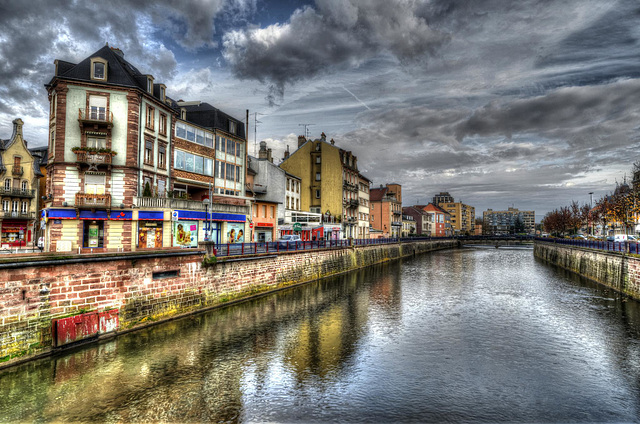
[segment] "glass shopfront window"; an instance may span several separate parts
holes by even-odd
[[[137,247],[142,248],[159,248],[163,246],[163,232],[162,221],[138,221],[138,240]]]

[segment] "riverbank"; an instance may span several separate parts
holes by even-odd
[[[536,240],[534,247],[534,256],[597,282],[631,297],[636,300],[640,300],[640,256],[623,252],[616,252],[544,242]]]
[[[324,249],[314,251],[256,255],[211,261],[206,258],[204,251],[172,251],[91,255],[72,255],[62,258],[25,259],[22,263],[12,262],[0,263],[0,369],[80,344],[113,337],[119,334],[250,298],[259,295],[364,267],[435,250],[457,247],[455,239]]]

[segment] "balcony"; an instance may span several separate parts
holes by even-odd
[[[14,166],[16,165],[12,166],[12,175],[17,176],[21,176],[24,174],[24,170],[22,166]]]
[[[33,198],[35,195],[35,191],[34,189],[30,190],[26,189],[26,190],[12,188],[8,189],[3,187],[0,187],[0,196],[6,196],[26,198]]]
[[[250,214],[250,209],[247,205],[242,205],[226,204],[216,203],[210,204],[207,209],[204,202],[197,200],[192,200],[163,197],[136,197],[135,205],[139,208],[168,209],[176,210],[177,209],[197,211],[205,211],[223,213]]]
[[[112,157],[117,153],[112,151],[98,151],[92,151],[80,149],[73,150],[77,157],[76,162],[81,163],[93,165],[112,165]]]
[[[36,215],[36,212],[29,212],[7,211],[3,211],[1,212],[0,213],[0,218],[9,219],[7,218],[22,219],[35,219]]]
[[[358,190],[358,186],[359,185],[350,183],[345,180],[343,183],[343,187],[345,190],[349,190],[355,192],[359,191]]]
[[[79,192],[75,196],[75,204],[76,208],[106,209],[111,208],[111,194],[91,194]]]
[[[80,108],[79,111],[79,115],[78,120],[81,126],[85,125],[105,125],[109,128],[111,128],[113,124],[113,113],[105,110],[101,108],[88,108],[84,109]]]

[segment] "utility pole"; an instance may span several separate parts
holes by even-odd
[[[316,124],[310,123],[301,123],[303,124],[299,124],[299,126],[303,126],[304,128],[304,134],[305,138],[309,137],[309,132],[308,127]]]
[[[254,156],[258,157],[257,156],[257,124],[262,122],[257,119],[257,116],[260,115],[264,115],[263,113],[255,112],[254,115]]]

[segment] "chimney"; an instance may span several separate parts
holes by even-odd
[[[285,150],[283,160],[288,158],[290,154],[289,149],[289,145],[287,145],[286,152]]]
[[[305,136],[300,135],[302,136],[298,136],[298,148],[299,148],[307,141],[305,137]]]
[[[330,140],[330,144],[332,145],[335,145],[335,142],[333,138]]]
[[[273,149],[269,148],[267,150],[267,159],[272,163],[273,163],[272,150]]]
[[[258,155],[259,160],[260,159],[268,159],[268,154],[267,145],[266,141],[261,141],[260,143],[260,147]]]
[[[326,141],[326,135],[323,131],[321,134],[321,139],[322,141]]]
[[[111,50],[120,57],[123,58],[124,58],[124,53],[120,49],[115,47],[111,47]]]

